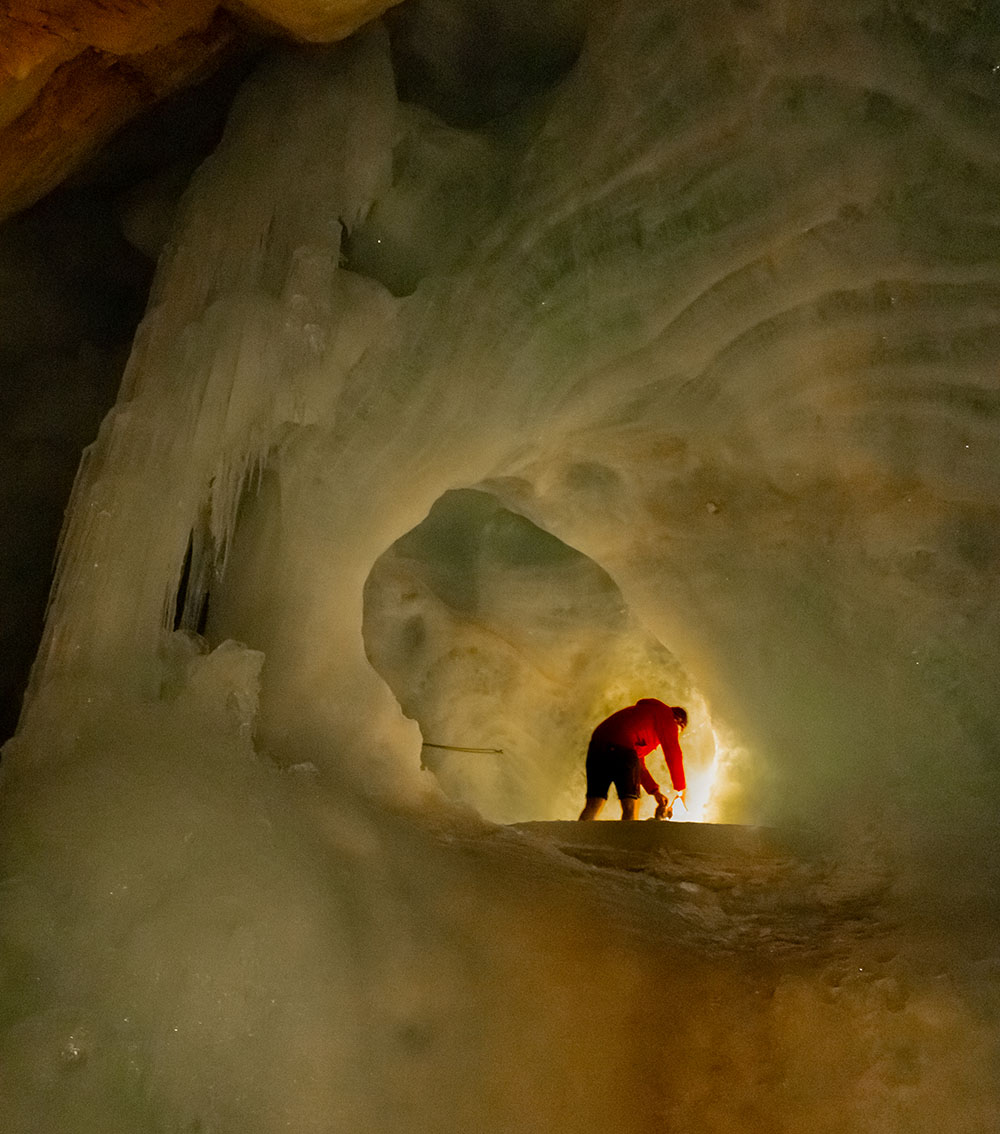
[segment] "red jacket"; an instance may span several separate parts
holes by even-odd
[[[633,748],[641,761],[640,777],[642,785],[650,795],[659,791],[659,786],[645,766],[645,756],[658,747],[662,749],[675,791],[685,790],[686,783],[677,724],[669,707],[659,700],[648,698],[639,700],[636,704],[614,713],[595,729],[592,739],[599,743]]]

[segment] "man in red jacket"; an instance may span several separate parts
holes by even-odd
[[[579,817],[582,821],[596,819],[606,802],[610,785],[614,782],[622,809],[622,820],[635,820],[642,786],[664,809],[669,802],[644,764],[646,755],[658,747],[662,749],[675,793],[686,804],[686,784],[679,734],[687,725],[687,711],[679,706],[671,707],[656,699],[646,698],[613,714],[597,726],[591,738],[586,759],[587,795],[585,806]]]

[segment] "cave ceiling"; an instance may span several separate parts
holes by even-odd
[[[219,5],[210,0],[162,0],[154,3],[126,2],[110,6],[94,0],[56,0],[43,4],[10,0],[0,8],[0,219],[12,215],[55,187],[125,123],[178,90],[206,77],[216,66],[269,35],[310,42],[334,42],[390,6],[383,0],[342,0],[323,4],[302,0],[253,0],[246,4]]]

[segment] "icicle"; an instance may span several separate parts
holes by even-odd
[[[189,541],[192,550],[182,622],[193,629],[213,574],[226,564],[242,492],[262,469],[285,424],[310,413],[310,397],[299,385],[335,336],[335,275],[340,254],[341,218],[361,218],[389,176],[396,101],[384,33],[376,29],[332,51],[290,57],[270,66],[242,93],[225,139],[195,178],[182,207],[176,242],[166,252],[116,405],[79,472],[61,545],[46,634],[33,674],[33,692],[59,672],[120,673],[125,686],[156,689],[155,660],[162,630],[172,627],[178,586]]]

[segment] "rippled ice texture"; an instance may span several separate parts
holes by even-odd
[[[4,752],[1,1102],[9,1131],[743,1131],[984,1131],[994,1122],[998,978],[992,827],[997,802],[997,648],[1000,62],[996,5],[636,3],[558,8],[559,61],[488,120],[399,102],[385,34],[378,28],[337,49],[272,59],[242,95],[223,143],[189,190],[117,403],[77,478],[47,630],[20,733]],[[668,699],[689,699],[706,761],[727,757],[715,817],[797,831],[756,850],[722,828],[710,851],[633,846],[650,825],[614,828],[619,847],[575,851],[555,829],[493,827],[481,818],[571,818],[582,787],[579,766],[560,749],[558,776],[545,753],[588,729],[637,678],[594,662],[625,634],[625,652]],[[454,490],[474,490],[496,516],[522,517],[565,569],[542,605],[503,594],[496,559],[421,545],[421,522]],[[471,723],[470,690],[481,697],[481,722],[528,762],[530,791],[487,779],[449,783],[420,768],[421,729]],[[407,45],[446,88],[458,9],[426,4]],[[453,713],[429,675],[451,650],[467,657]],[[503,685],[492,685],[483,635],[503,637]],[[511,812],[542,795],[564,810]],[[413,598],[437,579],[449,602]]]

